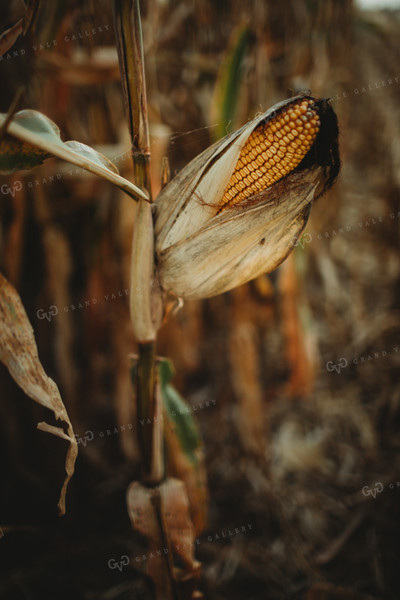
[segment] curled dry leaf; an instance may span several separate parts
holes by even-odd
[[[74,141],[63,142],[60,137],[60,131],[56,124],[43,114],[34,110],[26,109],[20,111],[14,115],[11,121],[7,126],[7,134],[0,142],[0,173],[8,174],[20,169],[29,169],[40,164],[47,158],[53,155],[101,177],[117,186],[132,197],[148,200],[148,194],[132,183],[119,175],[117,167],[105,157],[87,145]],[[8,118],[6,114],[0,114],[0,128]]]
[[[194,557],[195,531],[190,517],[189,508],[189,503],[184,482],[169,477],[163,484],[160,491],[165,520],[170,537],[174,552],[181,557],[187,570],[191,572],[198,570],[199,564]]]
[[[129,487],[127,491],[127,503],[128,511],[133,528],[145,537],[148,543],[148,548],[145,555],[147,559],[146,571],[153,581],[156,589],[156,598],[162,598],[166,600],[173,600],[172,559],[168,542],[166,542],[157,512],[157,508],[152,499],[156,494],[159,495],[158,489],[147,488],[138,482],[133,482]]]
[[[326,100],[302,95],[274,106],[248,123],[238,131],[225,137],[190,162],[161,192],[156,202],[155,219],[156,251],[159,279],[164,292],[188,299],[209,297],[224,292],[276,268],[288,255],[306,225],[313,200],[332,184],[339,170],[337,117]]]
[[[53,434],[69,442],[65,465],[66,475],[58,504],[60,514],[65,514],[65,498],[68,483],[74,472],[74,465],[77,455],[77,445],[72,426],[55,382],[47,376],[40,362],[33,331],[19,296],[14,287],[0,274],[0,360],[5,364],[13,378],[28,396],[54,413],[56,419],[64,422],[67,426],[67,433],[63,429],[43,422],[38,424],[38,428]]]
[[[172,478],[168,478],[156,488],[147,488],[136,481],[129,486],[127,493],[127,503],[129,515],[134,529],[139,532],[147,538],[149,546],[147,554],[147,572],[152,578],[156,586],[160,586],[164,594],[169,588],[169,581],[174,578],[171,551],[181,558],[187,572],[197,578],[200,573],[200,563],[194,558],[195,531],[189,513],[189,505],[185,485],[180,481]],[[170,598],[166,595],[161,595],[157,597]]]

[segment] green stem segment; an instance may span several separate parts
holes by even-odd
[[[136,382],[137,412],[138,421],[141,425],[138,429],[138,440],[142,462],[142,481],[152,481],[153,450],[155,405],[155,342],[150,342],[145,344],[139,344],[139,353]]]

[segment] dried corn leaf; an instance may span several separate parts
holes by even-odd
[[[158,488],[155,489],[147,488],[138,482],[133,482],[129,487],[127,491],[127,505],[129,514],[133,528],[144,536],[148,542],[148,549],[145,555],[147,559],[146,571],[153,581],[156,589],[156,597],[166,600],[173,600],[172,563],[172,558],[161,527],[156,505],[152,498],[159,498],[159,492]]]
[[[157,488],[147,488],[136,481],[129,486],[127,493],[127,503],[129,515],[134,528],[147,538],[149,546],[147,568],[147,572],[152,578],[156,586],[161,586],[164,595],[169,588],[169,582],[173,576],[172,558],[170,550],[181,558],[187,571],[198,578],[201,564],[194,557],[195,532],[189,513],[189,504],[184,483],[170,477]],[[168,595],[159,596],[170,599]]]
[[[200,566],[199,562],[195,560],[194,553],[195,531],[190,517],[189,508],[189,503],[184,483],[176,479],[170,478],[165,481],[160,490],[164,514],[168,532],[170,536],[173,549],[182,559],[186,568],[190,572],[197,572]]]
[[[65,496],[68,483],[74,471],[74,465],[77,454],[77,444],[71,423],[59,393],[56,383],[46,375],[38,357],[38,353],[33,331],[19,296],[14,287],[0,274],[0,359],[7,367],[12,377],[28,396],[43,406],[53,411],[56,419],[64,422],[67,426],[67,433],[62,429],[42,422],[38,424],[38,428],[53,434],[69,441],[69,448],[67,453],[65,465],[66,475],[58,504],[60,514],[65,514]]]
[[[0,172],[7,174],[19,169],[28,169],[42,163],[44,159],[53,155],[103,178],[112,183],[134,198],[148,199],[147,193],[119,175],[117,167],[104,156],[84,144],[74,141],[62,142],[57,125],[39,111],[27,109],[18,112],[13,116],[12,120],[7,126],[7,135],[0,143]],[[0,128],[4,123],[6,119],[6,114],[0,114]]]

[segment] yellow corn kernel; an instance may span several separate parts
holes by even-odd
[[[234,171],[225,190],[218,212],[236,204],[255,194],[268,188],[295,169],[306,155],[314,142],[320,127],[320,119],[312,100],[307,98],[287,106],[275,117],[266,123],[261,123],[251,134],[242,149]]]

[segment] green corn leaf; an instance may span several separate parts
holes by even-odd
[[[242,65],[247,50],[250,33],[246,25],[239,25],[234,31],[232,35],[226,57],[221,66],[216,83],[214,94],[213,109],[218,125],[215,131],[215,140],[220,139],[233,129],[232,124],[235,119],[242,89],[243,79]]]
[[[180,479],[185,483],[190,504],[190,512],[196,534],[200,533],[204,528],[207,516],[208,494],[202,439],[191,409],[170,382],[174,374],[174,370],[171,361],[164,359],[158,365],[159,380],[164,406],[164,429],[168,476]]]
[[[196,455],[196,451],[201,444],[201,439],[198,428],[193,417],[192,410],[174,387],[169,382],[174,375],[174,369],[170,360],[164,359],[159,366],[159,371],[161,390],[166,416],[172,425],[181,447],[186,456],[194,465],[198,465],[198,458]]]

